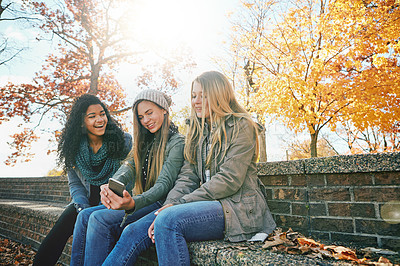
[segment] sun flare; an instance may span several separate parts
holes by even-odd
[[[190,0],[140,0],[133,2],[131,7],[134,11],[131,23],[126,27],[132,35],[148,48],[157,49],[173,49],[183,45],[189,46],[193,49],[196,50],[206,45],[209,40],[208,36],[215,26],[216,18],[207,16],[208,11],[214,2],[207,0],[202,1]]]

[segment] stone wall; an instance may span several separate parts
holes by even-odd
[[[258,165],[259,177],[266,186],[268,194],[268,203],[278,226],[285,229],[291,228],[313,238],[372,246],[400,250],[400,223],[386,223],[382,218],[382,208],[392,202],[397,202],[397,214],[400,214],[400,153],[339,156],[291,161],[262,163]],[[0,235],[13,238],[23,243],[27,243],[37,248],[65,206],[70,200],[68,189],[68,183],[66,177],[44,177],[40,178],[0,178]],[[70,245],[68,244],[62,259],[67,265],[69,260]]]
[[[400,153],[395,153],[361,155],[339,156],[282,162],[272,162],[259,165],[259,177],[267,187],[269,206],[279,227],[291,228],[318,239],[327,239],[333,241],[351,242],[364,245],[400,250],[400,188]],[[385,219],[383,208],[392,209],[392,214],[397,216],[397,221]]]

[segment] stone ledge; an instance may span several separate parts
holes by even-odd
[[[331,173],[355,173],[400,171],[400,152],[394,152],[392,153],[362,154],[354,155],[344,155],[328,157],[314,158],[290,161],[270,162],[258,164],[258,172],[259,176],[286,175],[326,174]]]
[[[249,243],[247,242],[233,243],[218,240],[216,241],[205,241],[188,243],[192,266],[193,265],[277,265],[281,264],[288,265],[320,265],[328,263],[331,265],[352,265],[347,263],[332,261],[324,261],[317,259],[313,259],[302,256],[272,253],[271,251],[262,249],[262,243]],[[4,211],[12,215],[18,213],[23,217],[30,217],[34,216],[38,222],[42,221],[45,225],[49,222],[55,222],[64,209],[65,205],[61,204],[35,201],[11,200],[0,199],[0,212]],[[14,232],[15,228],[11,228],[12,230],[5,228],[6,221],[2,221],[7,217],[1,216],[0,221],[0,235],[30,245],[37,250],[41,242],[30,235],[35,233],[40,235],[42,232],[30,232],[35,229],[25,228],[24,232]],[[142,254],[137,263],[139,265],[153,266],[157,265],[157,258],[155,248],[151,247],[150,249]],[[64,265],[69,265],[69,255],[70,249],[67,248],[60,260]],[[20,221],[18,226],[23,226],[25,221]],[[26,223],[34,224],[34,221],[26,221]]]
[[[38,201],[29,201],[10,199],[0,199],[0,206],[7,206],[11,209],[17,209],[17,211],[29,214],[41,216],[45,215],[52,217],[56,219],[61,215],[66,206],[65,204],[52,202]],[[37,213],[40,212],[40,214]]]
[[[313,259],[305,256],[274,253],[268,250],[262,248],[263,243],[253,243],[245,242],[233,243],[222,241],[202,241],[200,242],[193,242],[188,244],[191,260],[191,265],[291,265],[295,266],[300,265],[352,265],[351,263],[328,260]]]
[[[259,163],[257,164],[258,172],[258,176],[284,175],[289,175],[304,174],[304,160],[295,160],[293,161],[287,161],[273,162]]]

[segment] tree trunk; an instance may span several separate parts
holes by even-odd
[[[89,94],[96,95],[98,91],[98,82],[100,70],[100,66],[97,64],[96,63],[92,69],[90,80],[90,89],[88,93]]]
[[[317,157],[317,147],[318,133],[316,130],[315,132],[310,134],[311,136],[310,148],[311,154],[311,158]]]
[[[259,162],[267,162],[266,145],[266,137],[265,135],[266,131],[264,126],[263,125],[259,132],[258,138],[259,142]]]

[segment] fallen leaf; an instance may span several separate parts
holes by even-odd
[[[276,236],[274,236],[272,241],[266,241],[264,245],[263,244],[262,248],[267,248],[279,245],[285,242],[281,239],[279,235]]]
[[[317,247],[321,246],[321,244],[312,239],[308,238],[297,238],[298,243],[301,245],[307,245],[311,247]]]
[[[302,253],[302,252],[299,248],[287,247],[287,249],[286,249],[288,254],[297,255],[301,255]]]
[[[381,257],[378,259],[378,263],[390,263],[390,262],[387,258],[383,257]]]

